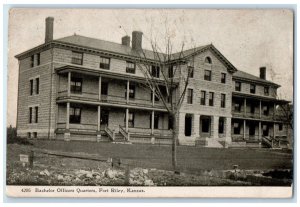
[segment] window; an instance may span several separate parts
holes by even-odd
[[[189,78],[193,78],[194,76],[194,67],[189,66],[188,69],[189,75],[188,73],[189,77]]]
[[[189,104],[192,104],[193,102],[193,89],[188,89],[187,99],[187,103]]]
[[[31,133],[29,131],[27,134],[27,138],[30,139],[31,137]]]
[[[133,112],[129,112],[128,115],[128,127],[134,127],[134,113]],[[126,122],[126,112],[125,114],[125,118],[124,122]]]
[[[204,80],[211,81],[211,71],[209,70],[205,70],[204,79]]]
[[[37,132],[33,132],[33,138],[37,138]]]
[[[174,77],[174,73],[176,70],[176,66],[175,65],[171,65],[170,67],[169,65],[168,72],[168,76],[169,78],[173,78]]]
[[[241,103],[235,103],[234,106],[234,111],[236,112],[240,112],[241,110]]]
[[[252,104],[250,106],[250,113],[254,114],[255,112],[255,106],[256,105]]]
[[[70,110],[70,123],[80,123],[81,119],[81,108],[71,107]]]
[[[74,52],[73,50],[72,55],[71,63],[73,64],[82,65],[83,61],[83,53],[78,52]]]
[[[82,78],[78,78],[72,77],[71,80],[71,92],[74,93],[81,93],[82,91]]]
[[[223,134],[224,132],[224,123],[225,121],[223,117],[220,117],[219,120],[219,125],[218,132],[219,134]]]
[[[33,80],[30,80],[30,95],[33,95]]]
[[[209,106],[213,106],[214,104],[214,93],[213,92],[209,92]]]
[[[263,106],[263,115],[268,116],[269,112],[269,107],[267,106]]]
[[[40,65],[40,53],[37,53],[36,58],[37,56],[37,66]]]
[[[234,122],[233,127],[234,125],[234,134],[240,134],[240,131],[241,127],[239,122]]]
[[[30,58],[30,66],[33,67],[34,67],[34,56],[33,54]]]
[[[226,95],[225,94],[221,94],[221,108],[225,108],[226,102]]]
[[[154,77],[159,78],[160,76],[160,67],[158,66],[152,65],[151,69],[151,73],[152,77]]]
[[[131,73],[135,74],[135,64],[131,62],[128,62],[127,60],[126,65],[126,73]]]
[[[264,87],[264,95],[268,96],[269,94],[269,87]]]
[[[29,107],[29,123],[32,123],[32,107]]]
[[[201,91],[201,95],[200,102],[201,105],[206,105],[206,91]]]
[[[158,129],[159,123],[159,116],[160,115],[156,114],[154,116],[154,129]]]
[[[268,125],[264,125],[262,126],[263,130],[263,136],[269,136],[269,126]]]
[[[110,59],[109,58],[101,57],[100,58],[100,68],[103,69],[108,69],[109,71],[110,65]]]
[[[154,114],[154,129],[158,129],[159,123],[159,115],[158,114]],[[150,114],[150,128],[152,128],[152,114]]]
[[[135,85],[131,84],[129,86],[129,98],[135,98]],[[125,90],[125,98],[127,98],[127,86],[124,87],[126,87]]]
[[[210,118],[205,118],[201,119],[201,131],[204,133],[208,133],[209,132],[210,124]]]
[[[226,81],[226,74],[225,73],[221,73],[221,83],[224,83],[225,85]]]
[[[108,82],[101,82],[101,95],[108,95]]]
[[[236,81],[235,84],[235,91],[241,91],[241,82]]]
[[[156,94],[155,97],[155,101],[159,101],[159,98]],[[153,99],[153,92],[151,92],[151,102]]]
[[[279,123],[279,131],[282,131],[283,129],[283,124],[281,123]]]
[[[36,94],[39,94],[39,78],[36,78]]]
[[[168,119],[168,127],[169,131],[171,129],[173,129],[173,119],[174,118],[170,117]]]
[[[210,64],[212,64],[212,61],[210,57],[206,57],[205,59],[205,63]]]
[[[255,92],[256,86],[254,84],[250,84],[250,93],[255,94]]]
[[[38,107],[36,105],[35,110],[35,123],[38,123]]]

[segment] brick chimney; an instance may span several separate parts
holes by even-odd
[[[260,78],[266,80],[266,67],[260,67]]]
[[[133,31],[132,34],[132,49],[137,50],[142,50],[142,37],[143,33],[139,31]]]
[[[45,20],[46,25],[45,34],[45,43],[47,43],[53,40],[53,31],[54,27],[53,26],[54,18],[52,17],[47,17]]]
[[[122,37],[122,45],[124,45],[130,47],[130,36],[125,35],[127,36]]]

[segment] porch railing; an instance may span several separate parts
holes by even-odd
[[[95,124],[74,124],[70,123],[69,127],[70,131],[77,132],[96,132],[97,130],[97,125]],[[66,128],[66,123],[64,122],[58,122],[56,128],[59,130],[65,130]]]
[[[126,131],[120,124],[119,126],[119,131],[122,136],[123,136],[126,141],[129,141],[130,139],[130,134],[131,133],[127,132]]]
[[[115,140],[115,132],[110,129],[108,129],[110,128],[106,125],[104,129],[104,130],[110,139],[113,141]]]
[[[138,134],[150,136],[152,135],[151,132],[151,128],[133,127],[135,128],[131,127],[133,128],[129,128],[128,131],[131,133],[129,134],[140,135]],[[154,136],[161,137],[171,137],[173,133],[172,130],[164,129],[154,129],[153,134]]]

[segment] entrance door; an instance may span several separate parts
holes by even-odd
[[[101,110],[101,114],[100,123],[101,128],[104,128],[102,127],[108,126],[109,115],[109,111],[107,110]]]
[[[185,136],[191,136],[192,130],[192,116],[190,115],[186,115],[185,118]]]
[[[250,138],[253,138],[255,135],[255,124],[252,122],[250,122],[249,125],[249,134]]]

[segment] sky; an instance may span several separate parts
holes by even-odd
[[[106,9],[27,9],[11,9],[9,15],[8,42],[8,66],[7,107],[7,125],[16,125],[18,75],[18,60],[13,56],[44,43],[45,36],[45,18],[49,16],[54,17],[54,39],[56,39],[75,34],[121,43],[122,36],[127,35],[131,36],[131,31],[138,30],[143,32],[143,48],[151,50],[151,41],[155,41],[163,49],[165,44],[165,37],[170,36],[174,52],[181,50],[182,44],[187,49],[212,43],[237,69],[258,76],[260,66],[267,66],[267,79],[281,85],[278,91],[279,98],[292,101],[293,97],[293,14],[291,10],[269,9],[228,10],[216,9],[118,9],[111,10]]]

